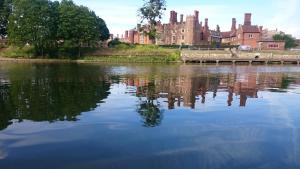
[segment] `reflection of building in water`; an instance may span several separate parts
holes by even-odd
[[[150,98],[157,98],[159,97],[167,99],[168,107],[170,109],[174,109],[176,104],[179,108],[182,104],[185,107],[195,108],[196,98],[199,98],[201,103],[204,104],[206,101],[208,91],[213,94],[213,98],[217,97],[218,90],[228,92],[227,105],[231,106],[234,100],[234,96],[239,96],[239,106],[246,106],[247,98],[258,98],[258,91],[263,90],[267,88],[271,88],[275,87],[280,88],[282,84],[283,75],[279,73],[280,74],[272,74],[272,76],[266,73],[262,74],[248,74],[250,73],[242,74],[201,74],[200,76],[186,75],[190,73],[188,73],[184,75],[180,75],[176,77],[171,77],[165,78],[163,77],[150,80],[146,77],[132,77],[128,78],[123,81],[126,85],[132,86],[136,86],[137,90],[136,92],[138,96]],[[151,84],[151,87],[148,85]]]

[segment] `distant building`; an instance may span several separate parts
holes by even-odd
[[[239,25],[239,27],[237,30],[236,37],[237,37],[235,41],[233,41],[233,44],[236,45],[244,45],[252,47],[250,48],[256,49],[258,46],[258,41],[261,40],[262,26],[258,27],[257,25],[252,25],[251,20],[251,13],[246,13],[245,16],[244,23],[243,25]]]
[[[188,15],[184,22],[184,16],[180,14],[180,18],[179,22],[177,19],[178,14],[174,11],[170,11],[170,16],[169,23],[163,24],[159,22],[157,25],[157,31],[158,37],[155,42],[159,45],[207,45],[213,42],[221,42],[221,36],[220,29],[216,30],[210,30],[208,24],[208,19],[206,18],[203,27],[201,22],[199,22],[199,11],[194,11],[194,15]],[[134,30],[125,31],[124,41],[130,43],[149,44],[153,43],[148,36],[143,33],[143,31],[140,31],[141,26],[139,25]],[[141,28],[147,29],[147,25],[145,25]]]
[[[231,44],[231,43],[236,41],[236,35],[237,31],[236,24],[236,18],[232,18],[232,23],[231,30],[226,32],[221,32],[222,43]]]
[[[258,41],[258,49],[261,50],[284,50],[285,48],[285,41],[281,41],[267,40],[260,40],[262,41]]]
[[[284,35],[285,33],[281,31],[279,31],[276,29],[277,30],[272,30],[264,29],[262,32],[262,40],[273,40],[273,36],[279,34]]]
[[[224,32],[221,33],[222,37],[222,43],[224,43],[232,45],[238,45],[248,46],[252,48],[252,49],[267,50],[284,50],[285,42],[283,41],[274,41],[272,37],[276,34],[285,34],[282,32],[280,32],[276,30],[271,30],[265,29],[264,31],[262,26],[252,25],[252,19],[251,21],[252,14],[250,13],[246,13],[245,16],[244,20],[244,24],[240,24],[238,28],[236,28],[236,20],[234,17],[232,20],[232,26],[230,31]]]
[[[300,48],[300,39],[297,39],[297,44],[298,44],[297,48]]]

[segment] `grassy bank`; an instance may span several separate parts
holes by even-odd
[[[5,48],[0,50],[0,57],[4,58],[33,59],[68,59],[84,61],[101,62],[134,62],[132,63],[138,62],[157,63],[180,62],[180,51],[175,49],[168,49],[153,45],[134,45],[122,44],[116,46],[112,48],[97,48],[92,50],[88,50],[79,58],[73,58],[61,56],[51,57],[47,57],[35,56],[33,53],[33,49],[30,47],[18,48],[20,47],[11,47]]]
[[[171,56],[88,56],[83,58],[83,61],[98,62],[114,62],[118,63],[122,62],[127,63],[164,63],[175,62],[179,62],[180,60],[180,58],[176,56],[177,57]]]

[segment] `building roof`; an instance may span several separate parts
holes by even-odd
[[[221,32],[222,39],[223,38],[228,38],[235,37],[236,36],[236,32],[234,31],[235,32],[229,31],[227,32]]]
[[[248,25],[242,25],[242,29],[244,33],[260,33],[260,28],[259,30],[258,26]]]
[[[231,36],[230,37],[231,32],[230,31],[228,32],[221,32],[222,39],[223,38],[230,38]]]
[[[280,40],[261,40],[257,42],[268,42],[277,43],[275,42],[281,43],[286,41]]]
[[[210,33],[212,37],[221,37],[221,35],[222,37],[221,32],[213,30],[210,30]]]

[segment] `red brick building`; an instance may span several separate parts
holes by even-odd
[[[252,21],[251,20],[252,14],[250,13],[246,13],[245,16],[243,25],[239,25],[239,26],[236,30],[236,20],[234,17],[232,20],[232,26],[231,31],[227,32],[222,32],[222,42],[225,43],[229,43],[232,45],[242,45],[249,46],[253,49],[257,49],[258,47],[258,43],[261,39],[262,35],[262,26],[252,25]]]
[[[239,45],[244,45],[249,46],[254,49],[257,49],[258,47],[258,41],[262,40],[261,39],[262,31],[262,26],[258,27],[257,25],[252,25],[251,20],[251,13],[246,13],[245,16],[244,23],[243,25],[239,25],[239,27],[237,30],[236,37],[237,37],[235,42],[234,43],[234,44]]]
[[[226,32],[221,32],[222,42],[222,43],[226,43],[229,44],[235,41],[236,41],[236,35],[237,31],[236,24],[236,18],[232,18],[232,23],[231,30]]]
[[[194,14],[186,16],[186,20],[184,22],[184,16],[180,14],[180,19],[178,22],[178,14],[174,11],[170,11],[169,23],[163,24],[159,22],[157,25],[157,32],[158,36],[155,42],[159,45],[207,45],[213,42],[221,42],[221,35],[220,30],[210,30],[208,24],[208,19],[206,18],[203,27],[201,22],[199,20],[199,11],[194,11]],[[124,41],[129,43],[150,44],[154,43],[140,30],[138,25],[137,28],[129,31],[125,31],[125,36],[123,40]],[[144,28],[148,26],[144,25]]]
[[[267,40],[260,40],[262,41],[258,41],[258,49],[261,50],[284,50],[285,48],[285,41],[281,41]]]

